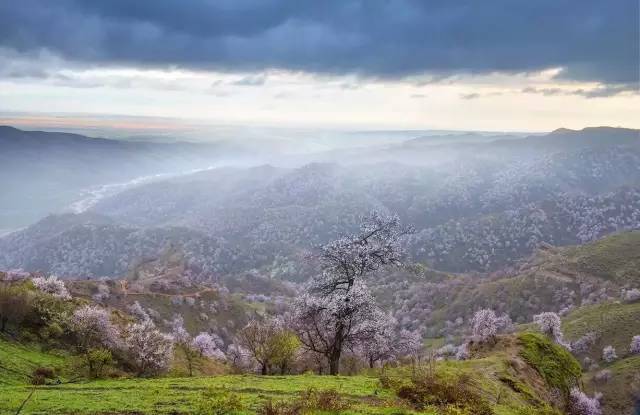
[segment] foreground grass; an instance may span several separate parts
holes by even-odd
[[[352,409],[342,413],[391,414],[413,413],[397,407],[397,403],[391,392],[380,387],[378,379],[363,376],[337,377],[309,375],[287,376],[226,375],[213,377],[187,378],[103,380],[84,383],[44,386],[37,387],[36,391],[21,414],[146,414],[193,413],[203,392],[212,389],[221,393],[227,391],[238,395],[246,409],[246,414],[252,414],[268,399],[289,401],[295,399],[304,391],[311,388],[319,390],[335,389],[347,400],[352,402]],[[0,414],[14,413],[30,392],[32,387],[24,385],[3,388],[3,399],[0,399]]]
[[[426,366],[386,369],[382,382],[378,377],[364,376],[327,376],[309,375],[283,376],[223,375],[208,377],[170,377],[150,379],[125,378],[72,383],[55,384],[32,387],[23,379],[13,379],[0,372],[0,379],[6,376],[6,381],[0,385],[0,414],[14,414],[28,395],[35,392],[20,414],[46,414],[50,415],[71,414],[90,415],[197,414],[204,395],[213,396],[214,400],[232,396],[241,401],[242,411],[233,414],[257,414],[266,402],[292,402],[301,399],[301,395],[310,390],[321,391],[334,390],[348,407],[337,412],[303,412],[307,414],[353,414],[406,415],[411,414],[438,415],[477,415],[473,407],[463,406],[465,395],[471,394],[484,404],[491,407],[493,415],[546,415],[558,413],[547,408],[547,378],[558,379],[548,370],[574,362],[557,352],[542,335],[528,334],[530,340],[545,347],[544,359],[532,359],[532,366],[526,365],[521,354],[528,349],[522,336],[504,336],[495,344],[482,346],[474,351],[474,359],[462,362],[448,361]],[[415,404],[397,397],[398,386],[410,385],[412,380],[428,373],[442,385],[458,385],[462,388],[455,401],[441,401],[442,397],[437,393],[425,401],[426,405],[413,405],[419,412],[409,406]],[[23,370],[61,363],[64,359],[0,340],[5,360],[13,352]],[[211,409],[210,400],[203,407]],[[210,412],[217,415],[233,412]]]

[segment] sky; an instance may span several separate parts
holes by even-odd
[[[559,127],[578,128],[600,125],[640,128],[639,7],[638,0],[458,0],[326,0],[322,1],[282,0],[55,0],[0,1],[0,123],[50,123],[52,114],[64,115],[67,123],[85,123],[99,115],[105,124],[122,122],[121,116],[140,117],[136,123],[143,130],[146,124],[162,125],[184,120],[201,123],[387,129],[445,129],[499,131],[548,131]]]

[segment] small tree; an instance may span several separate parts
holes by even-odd
[[[561,328],[561,320],[557,313],[551,312],[543,312],[534,316],[534,321],[538,326],[541,332],[551,338],[557,343],[567,348],[571,348],[568,344],[564,342],[563,338],[563,334]]]
[[[359,348],[360,352],[368,364],[370,369],[374,368],[377,362],[383,362],[390,359],[394,356],[393,341],[392,337],[394,333],[389,329],[382,328],[370,339],[365,340]]]
[[[571,343],[571,349],[572,353],[576,354],[580,354],[587,353],[590,348],[594,345],[597,339],[597,334],[594,332],[588,332],[575,341]]]
[[[394,354],[396,358],[410,357],[414,361],[418,360],[422,351],[424,346],[422,337],[418,330],[413,330],[401,329],[393,343]]]
[[[610,363],[617,359],[617,356],[616,351],[614,347],[610,345],[609,345],[605,347],[604,346],[602,353],[602,358],[605,362]]]
[[[457,347],[455,358],[458,360],[466,360],[470,357],[470,353],[468,347],[468,342],[467,344],[466,342],[461,344],[461,345]]]
[[[127,307],[127,309],[132,316],[138,321],[143,321],[148,320],[150,319],[150,315],[148,313],[137,300],[134,303]]]
[[[138,376],[156,374],[167,370],[170,365],[173,354],[173,344],[171,336],[160,332],[155,326],[151,320],[146,320],[138,323],[130,324],[127,328],[125,334],[126,347],[132,362],[136,368]]]
[[[68,291],[63,281],[59,279],[54,274],[49,277],[36,277],[32,279],[32,282],[37,289],[45,293],[61,299],[67,300],[71,298],[71,296]]]
[[[118,348],[120,341],[120,335],[116,327],[111,323],[109,314],[106,310],[96,306],[84,306],[75,310],[70,320],[69,325],[71,330],[74,334],[76,339],[75,343],[78,353],[82,355],[90,377],[92,378],[100,376],[103,368],[111,361],[111,353],[110,349]]]
[[[246,371],[252,370],[254,363],[252,360],[251,352],[245,348],[241,344],[231,343],[227,348],[225,355],[227,361],[232,367],[236,372],[242,373]]]
[[[28,314],[32,307],[34,297],[34,293],[23,284],[12,283],[7,281],[0,281],[0,333],[5,332],[10,324],[18,328]]]
[[[640,354],[640,335],[637,335],[633,337],[630,345],[630,353],[635,354]]]
[[[481,309],[476,312],[472,318],[471,322],[472,334],[473,338],[478,341],[481,342],[495,341],[495,338],[498,332],[498,319],[494,311],[489,309]]]
[[[184,322],[182,316],[176,316],[172,322],[172,337],[176,348],[182,352],[188,369],[189,376],[193,376],[193,370],[200,366],[202,358],[213,358],[224,359],[224,355],[221,351],[213,336],[204,332],[199,333],[195,338],[191,336],[184,327]]]
[[[184,327],[184,322],[182,316],[176,316],[172,322],[172,330],[171,334],[175,348],[181,351],[185,359],[189,376],[193,376],[193,370],[197,360],[200,355],[197,351],[193,349],[191,345],[192,339],[191,337]]]
[[[255,361],[259,364],[261,374],[266,375],[270,374],[274,365],[286,365],[295,351],[291,349],[297,344],[293,340],[287,337],[288,333],[283,327],[281,321],[274,319],[268,319],[264,321],[251,320],[239,333],[238,338],[240,343],[251,355]],[[283,346],[288,350],[281,350]]]
[[[282,330],[273,338],[274,346],[276,352],[273,359],[273,365],[279,368],[280,374],[286,374],[290,369],[296,357],[301,345],[300,341],[296,334],[289,330]]]
[[[225,355],[220,348],[222,346],[222,342],[219,338],[215,337],[210,334],[205,332],[201,332],[195,337],[193,339],[191,343],[192,348],[198,352],[200,356],[212,359],[227,360]]]
[[[570,415],[601,415],[602,411],[600,401],[601,396],[597,395],[592,398],[589,397],[578,388],[574,387],[570,392],[569,396],[568,407]]]
[[[639,300],[640,300],[640,289],[635,288],[627,290],[623,290],[622,297],[623,301],[628,303],[635,302]]]

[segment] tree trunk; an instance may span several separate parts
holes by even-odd
[[[328,356],[329,366],[329,371],[330,375],[338,375],[339,373],[340,361],[341,353],[341,349],[337,348]]]
[[[373,369],[375,365],[375,362],[372,356],[371,358],[370,356],[369,361],[369,365],[370,369]]]
[[[267,375],[268,373],[267,365],[263,363],[261,366],[261,374],[263,375]]]

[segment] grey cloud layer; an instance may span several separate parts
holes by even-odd
[[[521,72],[563,66],[561,77],[638,87],[638,0],[494,0],[490,1],[472,0],[321,1],[281,0],[107,0],[9,0],[0,2],[0,46],[26,54],[46,50],[79,63],[155,67],[176,67],[230,71],[257,71],[274,68],[331,74],[353,73],[365,76],[395,78],[426,73],[448,75],[455,73]]]

